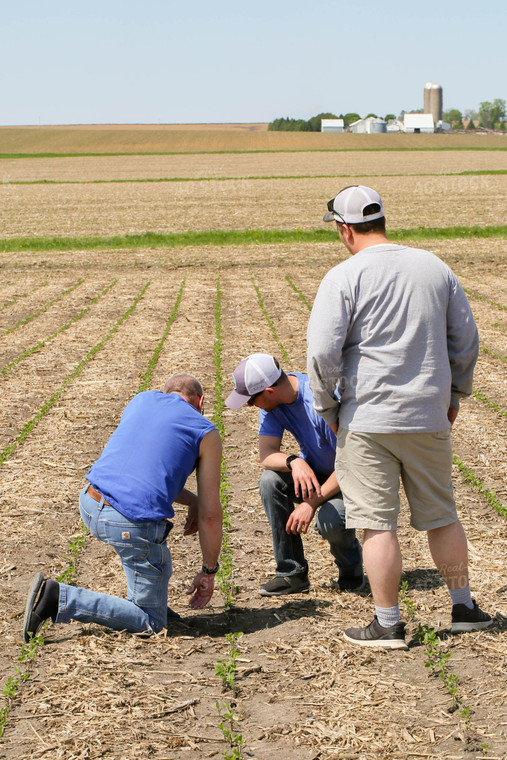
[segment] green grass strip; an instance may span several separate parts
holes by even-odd
[[[150,248],[167,248],[210,245],[214,246],[291,243],[315,243],[338,242],[336,229],[322,228],[309,229],[281,230],[277,229],[265,230],[258,229],[193,231],[163,234],[148,232],[131,235],[108,237],[31,237],[0,239],[0,252],[39,251],[65,251]],[[396,242],[420,240],[444,239],[507,238],[507,225],[500,226],[446,227],[439,228],[421,227],[406,229],[394,229],[389,232],[390,239]]]
[[[79,363],[70,375],[69,374],[60,387],[40,408],[34,417],[25,424],[19,434],[4,450],[0,452],[0,466],[27,437],[40,421],[50,410],[63,393],[69,384],[80,375],[83,369],[89,362],[104,346],[115,333],[121,325],[132,313],[152,281],[148,281],[141,290],[125,313],[120,317],[105,337],[98,342],[86,355]]]
[[[18,296],[16,296],[0,305],[0,311],[15,303],[22,298],[29,296],[35,292],[39,289],[48,285],[48,281],[46,279],[42,284],[37,286],[30,291],[28,291]]]
[[[147,370],[142,377],[137,392],[141,392],[147,389],[151,381],[154,369],[157,363],[164,344],[169,334],[172,325],[177,315],[182,296],[185,283],[185,279],[181,283],[177,297],[172,310],[167,320],[164,332],[148,364]]]
[[[507,417],[507,411],[494,402],[490,401],[485,394],[481,391],[473,390],[472,394],[474,397],[485,405],[492,409],[503,417]]]
[[[188,155],[212,155],[263,154],[312,153],[387,152],[422,152],[477,151],[482,152],[507,150],[507,146],[500,145],[496,146],[410,146],[378,147],[322,148],[311,148],[265,149],[241,150],[163,151],[73,152],[1,153],[0,160],[5,159],[61,158],[86,157],[145,156]]]
[[[333,174],[259,175],[231,176],[172,177],[148,178],[126,178],[79,180],[52,180],[48,179],[34,180],[10,180],[3,184],[14,185],[76,185],[99,184],[151,183],[227,182],[232,181],[315,179],[336,179],[337,175]],[[354,178],[367,176],[377,178],[392,177],[436,177],[500,175],[507,175],[507,170],[474,170],[459,172],[426,172],[404,173],[369,173],[339,174],[340,178]]]
[[[65,290],[59,295],[37,310],[24,319],[19,321],[13,326],[4,331],[1,337],[5,336],[11,333],[21,326],[25,325],[48,310],[53,305],[61,300],[65,296],[72,292],[84,282],[83,278],[69,288]]]
[[[466,288],[463,288],[466,294],[481,302],[483,302],[498,308],[502,310],[507,310],[507,306],[504,305],[492,300],[485,297],[477,293]]]
[[[497,512],[502,516],[507,519],[507,505],[502,504],[494,491],[489,491],[483,483],[478,480],[472,470],[466,467],[462,461],[455,455],[453,455],[453,460],[455,465],[460,472],[466,484],[472,486],[478,490],[480,494],[484,496],[490,505],[494,507]]]
[[[285,278],[289,284],[297,294],[300,299],[305,306],[311,311],[311,306],[303,292],[295,285],[288,274],[285,274]]]
[[[2,368],[1,373],[2,375],[6,376],[11,369],[16,365],[32,354],[36,352],[59,335],[84,316],[90,309],[97,302],[113,288],[117,281],[115,280],[109,285],[84,308],[76,315],[59,328],[51,335],[25,351]]]
[[[267,322],[273,336],[280,349],[284,363],[290,367],[292,366],[289,356],[282,342],[279,337],[274,324],[266,309],[263,297],[260,290],[255,281],[253,275],[251,278],[253,286],[256,292],[260,308]]]

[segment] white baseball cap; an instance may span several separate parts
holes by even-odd
[[[249,356],[241,361],[237,366],[232,374],[234,389],[225,401],[226,406],[231,409],[236,410],[240,408],[248,402],[251,397],[271,386],[279,379],[282,373],[282,369],[276,363],[274,358],[268,354],[258,353]]]
[[[356,185],[346,187],[339,192],[334,199],[328,200],[328,211],[323,218],[326,223],[334,220],[340,223],[351,224],[357,224],[382,218],[384,214],[382,201],[378,193],[374,190],[368,187],[360,185]],[[364,214],[365,208],[373,204],[375,208]]]

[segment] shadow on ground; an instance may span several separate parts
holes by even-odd
[[[208,612],[197,616],[184,618],[180,621],[168,621],[168,636],[184,632],[188,635],[193,635],[197,637],[201,635],[222,637],[225,632],[241,632],[247,634],[261,630],[274,628],[291,620],[320,616],[324,609],[330,606],[330,602],[321,600],[307,599],[305,600],[290,600],[276,606],[261,608],[250,608],[234,607],[230,610],[217,613]]]

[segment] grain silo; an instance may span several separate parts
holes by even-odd
[[[424,93],[424,113],[428,114],[432,114],[434,122],[436,123],[442,119],[442,113],[443,93],[441,85],[429,82],[425,84]]]

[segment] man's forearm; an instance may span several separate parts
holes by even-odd
[[[288,454],[283,452],[271,452],[262,459],[261,462],[262,466],[266,469],[269,469],[280,472],[289,472],[289,469],[286,464],[286,461]]]
[[[176,503],[186,506],[191,506],[195,504],[197,500],[197,495],[191,491],[185,488],[183,488],[179,495],[175,500]]]
[[[215,567],[219,558],[222,540],[222,516],[214,516],[199,517],[199,539],[203,563],[206,567],[211,568]]]
[[[336,474],[333,472],[325,482],[321,486],[321,496],[317,496],[307,501],[315,510],[328,500],[341,491],[337,481]]]

